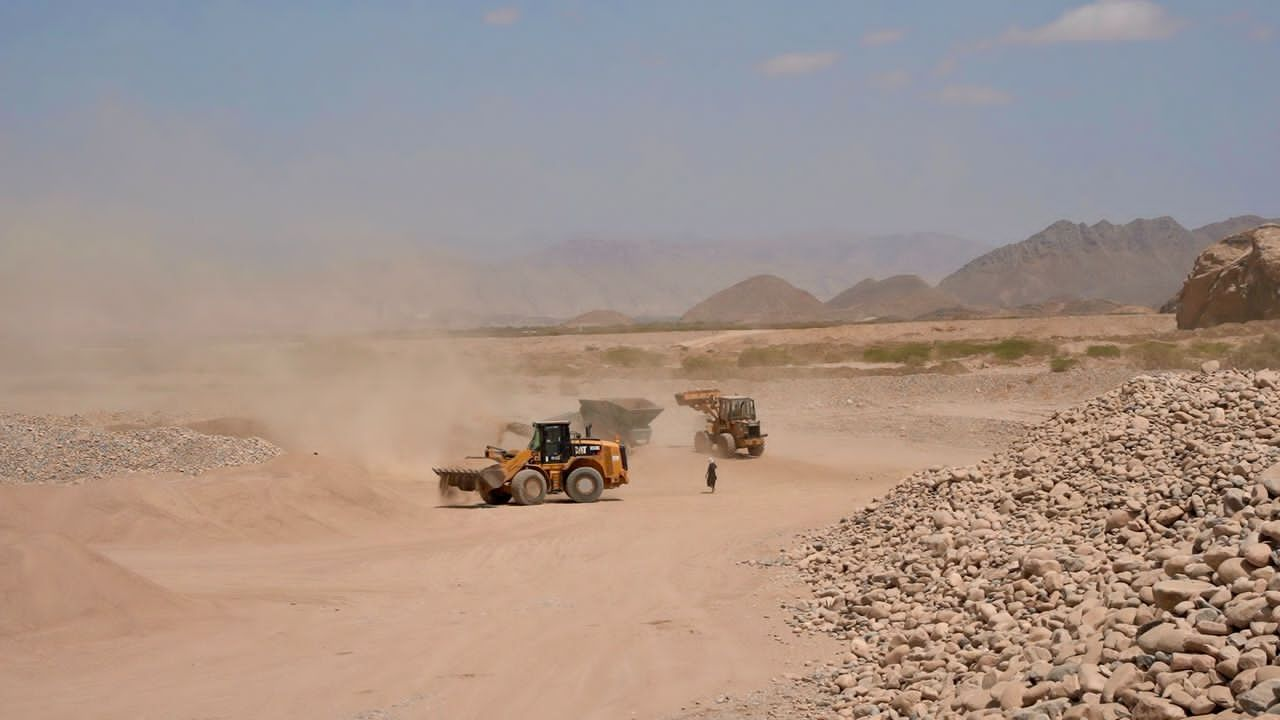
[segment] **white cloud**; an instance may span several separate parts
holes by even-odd
[[[839,59],[839,54],[835,52],[819,52],[815,53],[791,53],[774,56],[758,66],[758,70],[764,74],[772,77],[808,74],[828,68]]]
[[[901,40],[905,37],[905,31],[901,29],[888,28],[868,32],[863,35],[861,39],[861,45],[868,47],[877,47],[889,45],[897,42]]]
[[[1007,92],[987,86],[952,84],[943,89],[939,95],[939,100],[945,104],[979,106],[1007,104],[1012,101],[1012,96]]]
[[[521,14],[519,9],[514,7],[503,7],[486,12],[483,17],[485,23],[492,25],[511,25],[515,23],[519,20]]]
[[[899,69],[875,75],[871,80],[872,85],[878,89],[890,91],[904,88],[910,85],[912,79],[911,75],[908,71]]]
[[[1002,43],[1024,45],[1043,45],[1064,43],[1111,42],[1138,41],[1165,38],[1174,34],[1184,25],[1182,21],[1168,14],[1163,7],[1150,0],[1097,0],[1091,3],[1069,10],[1056,20],[1046,25],[1029,29],[1015,27],[1008,30],[1001,38]]]

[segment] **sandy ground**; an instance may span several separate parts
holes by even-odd
[[[699,479],[705,459],[683,448],[653,447],[636,456],[634,484],[592,507],[556,502],[538,507],[422,507],[416,522],[397,516],[382,527],[358,527],[351,536],[302,542],[256,541],[107,542],[94,544],[99,553],[184,599],[188,606],[162,615],[136,617],[118,634],[87,618],[43,633],[0,640],[0,693],[14,717],[546,717],[653,717],[678,710],[693,698],[752,690],[798,662],[822,654],[816,640],[793,640],[782,623],[778,604],[792,595],[783,578],[739,561],[771,558],[799,529],[835,520],[852,506],[883,491],[910,466],[974,456],[956,447],[880,447],[869,464],[857,460],[873,449],[853,442],[814,464],[779,440],[764,459],[723,462],[718,493],[706,494]],[[314,461],[290,459],[275,462],[274,474],[326,472]],[[434,503],[434,490],[426,483],[397,488],[421,507]],[[234,483],[235,471],[202,482]]]
[[[134,475],[69,486],[0,486],[0,565],[19,580],[0,587],[0,693],[6,717],[61,718],[658,718],[682,715],[726,696],[745,696],[831,652],[824,639],[794,637],[779,606],[804,593],[785,568],[746,562],[771,560],[802,530],[836,521],[916,468],[976,461],[1026,422],[1106,388],[1112,379],[1087,373],[754,381],[740,389],[757,396],[770,441],[763,458],[722,461],[719,493],[707,494],[701,479],[706,460],[688,449],[697,415],[671,406],[669,393],[688,382],[580,378],[556,390],[556,380],[503,378],[453,388],[459,396],[485,389],[492,414],[521,417],[563,411],[574,396],[644,394],[669,407],[655,424],[655,443],[634,455],[633,484],[588,507],[560,501],[530,508],[440,504],[428,467],[492,441],[449,403],[449,388],[415,386],[401,363],[344,384],[355,355],[283,389],[278,375],[210,368],[64,377],[7,375],[11,409],[113,409],[242,413],[269,428],[288,415],[301,423],[282,436],[289,453],[263,466],[215,471],[198,477]],[[357,451],[376,441],[381,455],[403,446],[423,449],[378,463]],[[441,378],[437,362],[422,377]],[[571,350],[581,337],[557,340]],[[372,422],[387,413],[397,424]],[[737,342],[742,336],[704,335]]]

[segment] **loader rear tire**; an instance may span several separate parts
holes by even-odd
[[[517,505],[534,505],[542,503],[546,497],[547,485],[545,477],[538,471],[527,467],[516,474],[511,483],[512,497]]]
[[[721,453],[724,458],[730,458],[736,456],[736,441],[733,435],[729,433],[724,433],[719,436],[718,446]]]
[[[605,483],[601,474],[592,467],[580,467],[569,473],[565,483],[565,493],[576,503],[589,503],[597,501],[602,495]]]
[[[504,488],[499,488],[490,490],[482,483],[477,485],[477,490],[483,503],[490,505],[506,505],[512,498],[511,493]]]
[[[765,450],[765,445],[756,445],[748,447],[748,452],[751,457],[759,457],[763,455]]]
[[[712,443],[710,435],[705,431],[699,431],[695,433],[694,442],[694,449],[697,454],[707,454],[712,448]]]

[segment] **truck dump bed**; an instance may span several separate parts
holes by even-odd
[[[645,398],[608,398],[606,399],[580,399],[580,411],[584,425],[592,425],[592,434],[598,437],[621,436],[628,444],[639,445],[648,443],[652,432],[649,425],[664,409]]]

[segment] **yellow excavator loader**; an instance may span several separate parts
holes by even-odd
[[[585,503],[598,501],[605,489],[613,489],[629,482],[627,448],[620,442],[571,435],[568,421],[533,423],[531,443],[524,449],[512,451],[489,445],[482,458],[470,458],[467,465],[433,468],[439,479],[442,496],[455,489],[467,492],[476,491],[486,504],[500,505],[512,501],[520,505],[542,504],[548,494],[564,492],[575,502]]]
[[[714,449],[723,457],[734,457],[739,449],[745,448],[752,457],[758,457],[764,453],[766,434],[762,432],[760,423],[756,416],[755,404],[752,398],[744,396],[728,396],[715,389],[684,391],[675,395],[677,405],[689,407],[706,415],[706,428],[695,433],[694,446],[696,452],[704,454]]]

